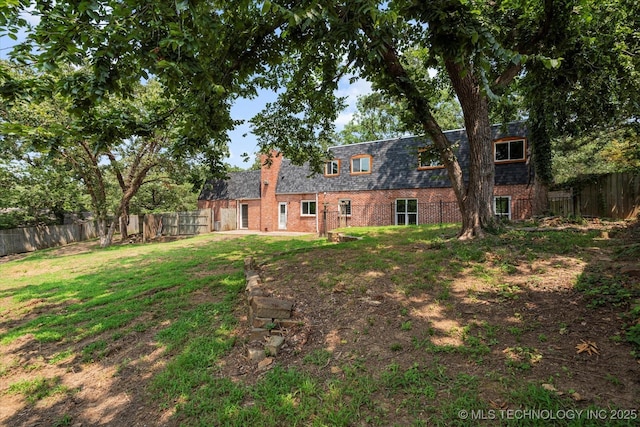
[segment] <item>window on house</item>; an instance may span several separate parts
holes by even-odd
[[[358,174],[371,173],[371,169],[372,157],[369,155],[360,155],[351,158],[351,174]]]
[[[340,161],[338,160],[332,160],[325,163],[324,175],[327,176],[335,176],[339,175]]]
[[[316,202],[314,201],[302,201],[301,204],[301,215],[304,216],[315,216],[316,214]]]
[[[417,199],[397,199],[395,204],[396,216],[396,225],[417,225],[418,221],[418,203]]]
[[[347,199],[341,199],[338,204],[339,212],[340,216],[351,216],[351,200]]]
[[[425,169],[429,169],[440,168],[444,167],[440,162],[440,156],[435,147],[425,147],[418,150],[418,169],[424,170]]]
[[[495,141],[494,146],[494,157],[496,162],[520,161],[525,160],[525,139],[513,139],[511,140],[503,140]]]
[[[499,197],[494,197],[494,213],[496,218],[510,220],[511,218],[511,196],[501,196]]]

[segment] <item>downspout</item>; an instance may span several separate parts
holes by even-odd
[[[315,193],[315,194],[316,216],[315,214],[316,220],[316,234],[320,233],[319,232],[319,217],[318,219],[319,213],[319,201],[318,192]]]

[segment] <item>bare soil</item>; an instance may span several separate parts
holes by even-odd
[[[640,410],[640,362],[631,355],[632,347],[621,338],[624,320],[616,308],[589,308],[584,295],[574,290],[575,279],[587,269],[619,271],[634,260],[613,261],[611,251],[595,248],[579,249],[584,256],[555,256],[520,265],[505,284],[507,292],[498,292],[470,274],[463,274],[454,282],[444,304],[441,295],[428,291],[400,292],[383,271],[370,270],[366,276],[366,283],[338,283],[332,288],[320,286],[317,279],[327,271],[317,271],[307,261],[310,253],[300,254],[295,260],[261,264],[261,273],[273,294],[294,301],[294,317],[300,323],[282,331],[286,344],[274,363],[307,371],[314,375],[328,378],[342,375],[340,366],[352,360],[363,360],[368,372],[382,372],[392,363],[408,368],[415,363],[426,366],[436,361],[453,373],[462,372],[481,378],[480,397],[498,408],[509,408],[512,404],[497,385],[496,377],[513,378],[538,384],[552,382],[557,392],[585,406],[592,405]],[[1,349],[0,366],[12,367],[1,378],[0,426],[144,426],[177,425],[179,421],[170,409],[159,408],[148,393],[149,380],[164,368],[168,357],[154,340],[157,329],[127,335],[127,344],[108,349],[103,360],[95,363],[83,363],[75,357],[56,365],[48,362],[56,352],[55,343],[44,344],[26,336]],[[220,374],[247,384],[255,383],[272,365],[260,369],[246,358],[248,330],[246,303],[240,299],[238,306],[237,344],[220,364]],[[20,395],[6,393],[9,384],[39,377],[60,379],[60,383],[80,390],[71,396],[50,397],[28,405]],[[459,352],[433,353],[416,344],[426,340],[436,345],[463,346],[463,329],[475,324],[473,334],[487,334],[487,325],[493,326],[491,351],[477,360]],[[29,307],[3,314],[2,324],[7,325],[38,313],[38,300],[32,300]],[[323,367],[303,362],[304,356],[320,349],[330,350],[332,357]],[[640,227],[636,224],[612,235],[621,242],[640,242]],[[94,242],[59,249],[60,256],[92,249]],[[192,297],[194,306],[214,297],[201,293]],[[595,343],[598,352],[579,351],[579,344]],[[344,250],[335,263],[350,263],[349,250]],[[429,251],[427,247],[416,246],[415,251]],[[397,424],[402,425],[412,420],[397,419]],[[76,350],[78,354],[85,343],[79,342]],[[637,287],[640,279],[633,276],[632,281]]]

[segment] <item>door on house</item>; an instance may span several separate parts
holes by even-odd
[[[279,229],[283,230],[286,229],[287,225],[287,204],[282,202],[280,203],[279,204]]]
[[[396,216],[396,225],[417,225],[418,221],[418,204],[417,199],[397,199],[395,204]]]
[[[241,209],[241,221],[240,228],[243,229],[248,229],[249,225],[249,209],[248,204],[242,204],[240,205]]]

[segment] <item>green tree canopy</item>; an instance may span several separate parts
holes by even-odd
[[[185,151],[215,142],[219,155],[227,144],[226,131],[236,124],[229,115],[234,99],[254,96],[260,88],[279,90],[278,99],[252,121],[264,152],[277,147],[284,155],[299,163],[310,158],[319,165],[343,101],[333,96],[340,78],[350,75],[367,80],[386,97],[403,101],[414,123],[433,140],[447,171],[463,217],[462,238],[478,236],[494,223],[492,208],[494,172],[489,113],[511,96],[515,88],[528,88],[526,96],[533,120],[533,145],[539,164],[548,164],[544,134],[554,132],[576,116],[584,117],[585,126],[605,112],[608,102],[600,102],[600,97],[623,97],[628,86],[617,81],[638,75],[615,73],[605,90],[596,90],[619,65],[637,71],[638,5],[630,0],[613,0],[601,6],[597,0],[449,0],[421,1],[327,0],[254,2],[246,0],[215,1],[201,0],[150,3],[146,1],[86,0],[72,3],[22,0],[0,10],[0,24],[11,31],[20,24],[18,12],[30,6],[41,20],[12,56],[19,61],[32,61],[50,70],[62,63],[90,64],[92,72],[72,74],[58,87],[72,96],[75,109],[84,110],[113,92],[128,95],[139,81],[154,75],[176,100],[184,121],[175,124]],[[467,181],[436,117],[435,100],[444,80],[461,106],[470,143],[470,164]],[[549,102],[564,106],[553,120],[546,120]],[[590,114],[579,101],[589,98],[600,113]],[[614,28],[609,44],[599,32]],[[590,97],[577,96],[586,87]],[[437,70],[434,76],[420,71]],[[574,78],[577,67],[582,80]]]
[[[152,79],[143,84],[138,83],[129,97],[125,98],[112,94],[105,94],[103,102],[92,104],[79,111],[73,103],[74,98],[40,88],[31,98],[16,98],[1,104],[0,127],[3,133],[2,146],[6,152],[23,153],[23,157],[34,154],[36,158],[54,159],[65,166],[82,185],[90,197],[92,211],[98,221],[101,245],[106,246],[110,244],[119,219],[125,219],[129,212],[131,202],[141,187],[147,182],[151,172],[155,173],[154,180],[163,180],[166,185],[173,184],[176,176],[182,175],[181,183],[191,177],[201,182],[200,172],[192,173],[190,163],[210,147],[201,145],[197,152],[184,144],[184,139],[174,131],[175,124],[184,120],[173,100],[162,95],[162,88]],[[68,73],[43,73],[43,79],[55,85],[66,84],[68,77],[82,75],[83,69],[78,69]],[[126,226],[120,228],[126,238]],[[20,78],[13,77],[13,81],[20,82]]]

